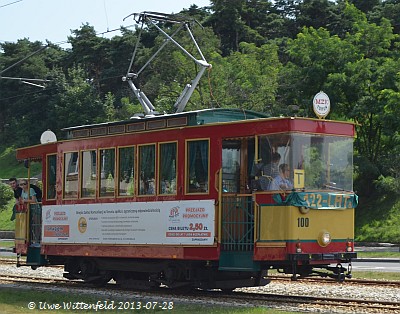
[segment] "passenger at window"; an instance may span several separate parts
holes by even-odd
[[[35,190],[28,185],[28,181],[23,179],[23,180],[20,181],[20,187],[22,188],[21,195],[19,200],[20,204],[29,203],[36,203],[37,201],[36,194]]]
[[[269,176],[273,178],[277,177],[279,174],[279,164],[281,157],[281,156],[279,153],[275,152],[273,154],[272,152],[271,162],[263,166],[262,172],[263,170],[263,175]]]
[[[27,180],[23,179],[20,182],[20,186],[22,189],[21,195],[19,201],[20,205],[26,206],[30,206],[30,214],[31,242],[33,245],[40,242],[41,234],[41,208],[39,204],[37,204],[37,195],[34,189],[29,185]]]
[[[293,183],[289,180],[290,176],[290,169],[289,165],[284,163],[279,166],[279,175],[275,177],[271,183],[270,188],[270,190],[289,190],[293,189]]]

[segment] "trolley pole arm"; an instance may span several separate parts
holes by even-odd
[[[182,112],[187,104],[189,100],[200,80],[206,68],[204,65],[195,78],[191,83],[186,85],[180,96],[174,105],[175,108],[177,113]],[[210,66],[208,63],[206,64]]]
[[[134,93],[136,97],[140,103],[146,115],[152,114],[154,112],[155,108],[153,105],[144,93],[137,88],[132,81],[133,76],[135,75],[133,73],[129,73],[128,77],[123,77],[123,81],[127,81],[130,87]]]
[[[192,55],[176,41],[169,35],[158,26],[154,21],[150,20],[150,21],[153,25],[155,27],[165,36],[179,48],[190,58],[197,64],[203,67],[205,62],[208,66],[210,66],[204,59],[202,60],[198,60]]]

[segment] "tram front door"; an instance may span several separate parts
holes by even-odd
[[[254,205],[252,200],[252,196],[247,185],[249,172],[248,161],[249,151],[253,151],[254,142],[244,138],[245,139],[224,140],[222,148],[222,186],[220,190],[221,196],[221,243],[220,270],[230,270],[234,271],[247,270],[254,270],[253,256],[254,244]]]

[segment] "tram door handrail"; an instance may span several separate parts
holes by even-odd
[[[29,213],[28,211],[29,217],[29,223],[28,223],[30,231],[30,232],[26,234],[29,234],[29,243],[32,245],[40,245],[41,241],[41,237],[42,217],[42,207],[40,202],[36,202],[38,203],[33,203],[29,204]]]

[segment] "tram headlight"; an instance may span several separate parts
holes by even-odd
[[[324,230],[322,231],[321,231],[318,237],[318,242],[320,246],[325,247],[330,244],[331,240],[331,236],[329,232],[325,230]]]

